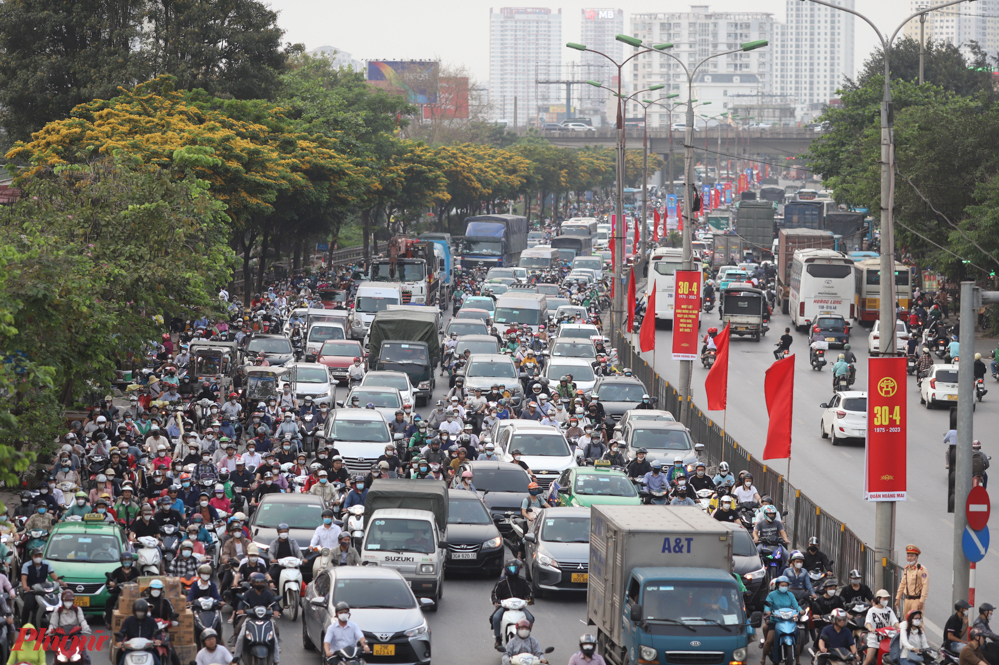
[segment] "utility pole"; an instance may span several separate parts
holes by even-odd
[[[920,86],[924,83],[924,68],[925,46],[925,30],[926,14],[922,12],[919,17],[920,25],[920,35],[919,44],[920,48],[919,53],[919,71],[918,82]]]

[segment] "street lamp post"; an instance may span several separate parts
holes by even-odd
[[[756,40],[741,44],[740,48],[711,55],[702,60],[691,70],[677,57],[669,53],[663,53],[678,62],[688,76],[688,98],[685,123],[685,194],[684,198],[685,222],[682,232],[683,245],[682,256],[682,270],[689,271],[693,268],[692,239],[693,213],[691,189],[694,181],[693,156],[693,137],[694,115],[692,99],[693,78],[699,68],[711,59],[731,54],[751,51],[768,45],[768,40]],[[693,360],[680,361],[680,373],[679,377],[681,406],[680,420],[685,423],[689,421],[691,382]]]
[[[659,52],[672,47],[671,43],[657,44],[649,48],[638,51],[619,63],[609,56],[599,51],[588,48],[582,44],[569,42],[566,47],[583,52],[591,52],[599,55],[610,61],[617,69],[617,90],[615,94],[617,101],[617,141],[616,218],[618,222],[613,229],[613,251],[623,266],[624,256],[624,227],[623,183],[625,170],[625,118],[621,92],[623,67],[632,59],[644,53]],[[610,328],[616,331],[624,320],[624,287],[619,288],[615,285],[612,302]],[[618,34],[615,39],[634,47],[642,47],[642,40],[627,35]],[[602,87],[599,83],[591,82],[590,83]],[[620,279],[616,274],[612,279]]]
[[[879,343],[880,356],[895,355],[896,325],[894,289],[894,227],[893,222],[894,164],[893,111],[890,83],[890,48],[899,31],[912,19],[947,7],[975,0],[954,0],[920,10],[907,17],[887,39],[872,21],[857,11],[822,0],[808,0],[816,4],[857,16],[873,28],[881,43],[884,57],[884,73],[883,96],[880,109],[881,153],[880,221],[881,225],[879,317],[882,322]],[[966,520],[965,511],[967,492],[956,491],[954,504],[953,575],[953,601],[967,598],[969,586],[969,564],[964,556],[962,541]],[[875,555],[877,560],[886,560],[893,555],[895,510],[895,501],[881,501],[876,503],[875,528]],[[970,481],[971,430],[965,432],[966,445],[959,430],[956,454],[957,469],[962,469],[962,462],[966,457]],[[884,573],[883,586],[889,582],[888,568],[884,566]]]

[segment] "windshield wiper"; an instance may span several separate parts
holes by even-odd
[[[728,626],[717,621],[713,619],[702,617],[696,617],[695,620],[700,621],[711,623],[723,628],[728,632],[732,632],[732,629]]]
[[[684,622],[672,619],[643,619],[641,623],[652,624],[660,624],[677,625],[686,628],[692,632],[696,632],[696,629],[688,625]]]

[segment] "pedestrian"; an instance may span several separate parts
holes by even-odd
[[[896,594],[895,600],[901,611],[902,616],[907,616],[911,610],[924,610],[928,592],[928,570],[917,561],[921,551],[915,544],[908,544],[906,550],[907,564],[904,569]]]

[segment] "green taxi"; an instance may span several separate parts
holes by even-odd
[[[127,538],[123,529],[117,524],[105,522],[95,513],[89,513],[84,520],[60,522],[53,527],[43,553],[44,559],[67,584],[66,589],[71,590],[76,594],[75,604],[89,614],[103,613],[108,597],[106,574],[116,570],[120,565],[120,556],[127,546]]]
[[[557,505],[564,507],[588,507],[600,504],[627,505],[639,505],[641,501],[637,489],[624,472],[604,466],[585,467],[572,467],[564,471],[558,479],[558,494]]]

